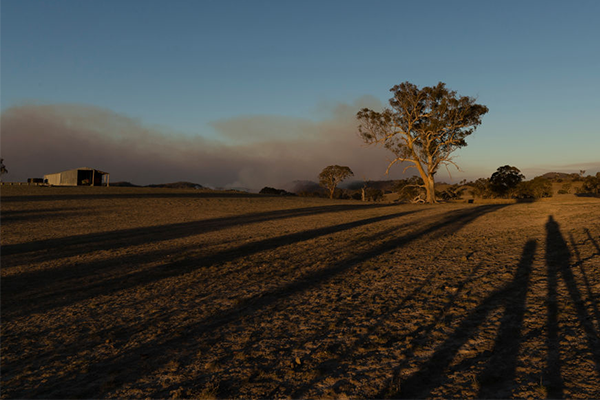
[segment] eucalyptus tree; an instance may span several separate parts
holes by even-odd
[[[331,165],[324,168],[319,175],[319,185],[330,191],[330,198],[333,199],[334,193],[336,188],[338,184],[349,177],[355,175],[350,168],[346,166]]]
[[[435,175],[441,166],[453,165],[458,168],[452,157],[454,151],[467,145],[465,138],[473,133],[480,124],[482,116],[488,112],[488,107],[476,103],[474,98],[466,96],[458,96],[456,92],[446,88],[445,83],[440,82],[436,86],[419,88],[410,82],[404,82],[390,89],[394,96],[389,100],[390,107],[380,112],[365,108],[356,113],[360,123],[358,130],[365,143],[381,145],[392,152],[394,156],[387,167],[386,175],[394,164],[405,162],[410,163],[405,169],[413,167],[417,169],[423,181],[421,187],[425,189],[427,203],[435,203]]]

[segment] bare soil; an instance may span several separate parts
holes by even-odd
[[[600,199],[564,195],[534,203],[402,205],[165,189],[123,188],[54,188],[2,187],[1,362],[2,398],[328,398],[600,398]]]

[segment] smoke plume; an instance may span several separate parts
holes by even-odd
[[[384,149],[365,146],[357,135],[355,114],[362,107],[380,109],[381,105],[376,99],[365,97],[351,104],[338,104],[327,108],[327,116],[319,121],[279,116],[247,116],[215,121],[211,125],[219,140],[210,140],[200,135],[192,136],[146,126],[142,122],[109,110],[90,106],[65,104],[47,105],[26,105],[9,108],[3,112],[1,122],[2,156],[10,173],[3,178],[8,181],[23,181],[30,178],[83,166],[95,168],[111,173],[111,181],[128,181],[138,184],[163,183],[178,181],[189,181],[212,187],[242,187],[258,190],[264,186],[280,187],[294,180],[316,180],[319,172],[328,164],[348,165],[354,172],[357,179],[386,179],[384,174],[388,155]],[[395,177],[400,176],[401,168],[397,167]]]

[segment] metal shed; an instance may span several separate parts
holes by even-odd
[[[47,184],[57,186],[109,186],[109,173],[95,169],[86,167],[64,171],[52,174],[44,175],[44,180]]]

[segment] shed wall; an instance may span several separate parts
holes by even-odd
[[[60,181],[61,175],[60,173],[54,173],[56,174],[52,174],[44,175],[44,181],[45,179],[47,183],[51,185],[60,185]]]
[[[90,186],[101,186],[104,184],[108,185],[109,174],[107,173],[92,169],[82,168],[84,169],[77,169],[65,171],[58,173],[44,175],[44,178],[49,185],[62,186],[77,186],[81,185]]]
[[[78,170],[68,170],[70,171],[65,171],[59,174],[61,175],[60,181],[60,185],[65,186],[77,186],[78,184]]]

